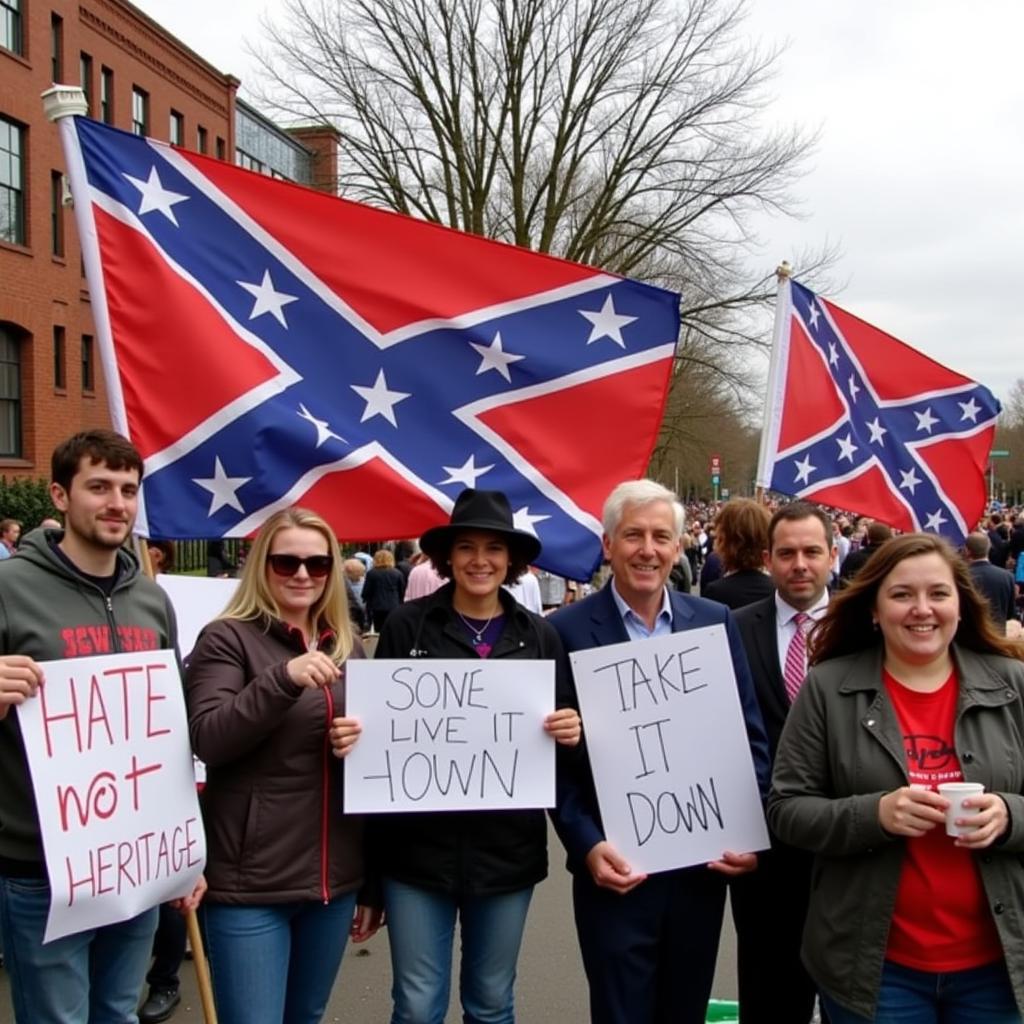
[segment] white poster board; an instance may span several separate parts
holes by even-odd
[[[185,660],[190,655],[202,629],[221,614],[241,582],[234,578],[215,578],[168,574],[158,574],[155,579],[168,595],[175,612],[178,636],[178,647]]]
[[[152,906],[191,893],[205,862],[206,846],[195,786],[182,687],[174,652],[162,650],[43,662],[44,681],[37,696],[17,708],[34,789],[52,895],[44,942],[132,917]]]
[[[718,860],[726,849],[738,853],[767,848],[769,841],[724,626],[716,625],[644,640],[574,652],[570,654],[605,835],[636,871],[650,873]]]
[[[555,742],[543,729],[544,718],[554,710],[554,665],[552,661],[503,659],[350,660],[346,680],[346,714],[362,723],[362,734],[344,763],[344,797],[346,813],[553,807],[555,800]]]

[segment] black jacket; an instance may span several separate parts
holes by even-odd
[[[968,564],[975,586],[986,600],[994,621],[1000,629],[1005,630],[1007,620],[1016,616],[1016,589],[1013,574],[992,564],[986,560],[972,560]]]
[[[405,578],[397,568],[389,567],[374,567],[366,574],[362,594],[362,601],[366,611],[371,614],[397,608],[402,602],[406,585]]]
[[[546,823],[543,810],[465,811],[384,814],[369,818],[374,865],[384,876],[406,883],[455,895],[488,895],[509,892],[536,884],[547,875]],[[452,607],[453,584],[448,583],[434,594],[406,603],[391,613],[381,633],[374,658],[478,658]],[[556,706],[563,707],[573,704],[564,654],[558,635],[548,621],[522,608],[504,589],[499,593],[505,615],[505,625],[489,657],[493,658],[554,659],[556,666]]]
[[[760,570],[741,570],[722,576],[708,583],[701,591],[701,596],[725,605],[734,611],[752,603],[763,599],[773,594],[775,590],[771,577]]]

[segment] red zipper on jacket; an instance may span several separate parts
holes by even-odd
[[[329,843],[328,837],[330,762],[331,753],[329,732],[333,718],[333,697],[328,685],[323,690],[326,699],[327,709],[327,728],[325,732],[323,767],[321,840],[321,895],[325,904],[329,903],[330,899],[328,881]]]

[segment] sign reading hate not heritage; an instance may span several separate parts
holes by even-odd
[[[347,813],[553,807],[555,796],[555,743],[542,727],[545,717],[554,710],[554,662],[504,659],[433,659],[385,660],[349,661],[346,685],[346,714],[361,721],[363,733],[344,762],[344,806]]]
[[[570,654],[605,835],[636,871],[650,873],[718,860],[726,849],[738,853],[768,848],[769,842],[724,627],[710,626],[644,640],[578,651]]]
[[[192,892],[205,862],[205,839],[196,794],[182,687],[174,651],[161,649],[41,663],[45,678],[37,697],[17,708],[36,800],[51,891],[51,904],[43,942],[130,918],[148,908]]]

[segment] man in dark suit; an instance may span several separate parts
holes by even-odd
[[[766,727],[772,761],[792,701],[806,673],[806,636],[828,607],[828,585],[836,552],[829,517],[809,503],[795,502],[780,508],[771,519],[765,562],[777,589],[774,595],[736,611],[736,618],[751,669],[757,698]],[[772,836],[772,849],[761,855],[758,871],[730,882],[731,903],[737,932],[740,1017],[744,1024],[805,1024],[812,1020],[816,991],[800,960],[800,946],[809,893],[812,855],[783,845]]]
[[[986,534],[979,532],[968,534],[964,546],[964,553],[975,585],[989,605],[993,619],[1001,631],[1005,632],[1007,620],[1016,616],[1015,588],[1014,576],[1009,571],[993,564],[989,559],[991,542]]]
[[[575,920],[590,991],[591,1019],[594,1024],[703,1024],[714,974],[727,879],[755,868],[758,855],[724,851],[720,861],[646,876],[635,871],[604,836],[588,757],[564,760],[559,773],[557,806],[551,817],[568,854],[568,867],[572,871]],[[767,743],[740,638],[730,612],[725,606],[668,589],[666,583],[679,554],[684,512],[672,492],[646,479],[618,485],[605,503],[603,547],[613,575],[604,589],[550,617],[569,652],[718,624],[726,628],[748,738],[762,793],[769,783]]]

